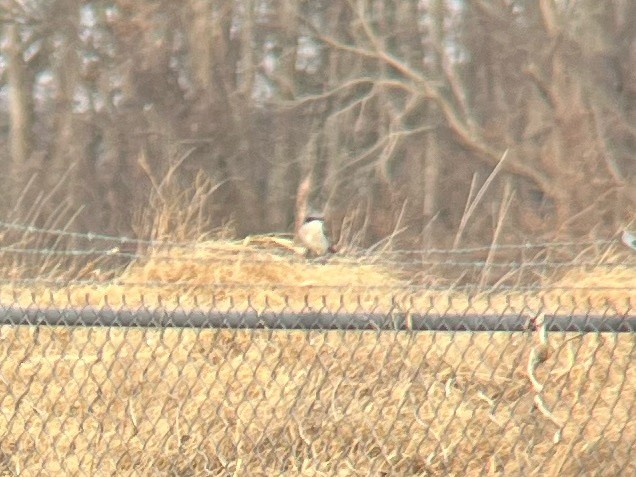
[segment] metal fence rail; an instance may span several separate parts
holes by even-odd
[[[396,331],[502,331],[516,332],[534,330],[542,325],[548,332],[611,333],[636,333],[636,315],[608,313],[603,315],[587,314],[557,315],[541,313],[541,325],[536,324],[536,316],[524,314],[431,313],[394,311],[385,313],[373,312],[359,313],[322,311],[310,312],[293,312],[266,310],[261,312],[254,310],[238,311],[170,309],[160,308],[130,309],[97,308],[89,306],[80,308],[68,308],[0,306],[0,325],[90,326],[243,329],[302,330],[363,330]]]

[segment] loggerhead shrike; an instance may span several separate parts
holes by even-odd
[[[301,243],[306,248],[308,252],[316,256],[321,256],[329,252],[333,253],[334,249],[330,245],[325,233],[324,224],[324,220],[322,217],[315,215],[308,215],[303,224],[298,231],[298,236]]]

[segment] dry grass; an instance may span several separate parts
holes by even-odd
[[[530,380],[528,361],[540,344],[533,334],[475,333],[274,332],[258,331],[24,328],[4,327],[0,330],[0,466],[9,475],[449,475],[634,475],[636,468],[636,335],[550,335],[544,359],[531,374],[542,389]],[[544,277],[545,284],[562,287],[596,285],[587,290],[545,291],[532,295],[512,292],[469,296],[458,291],[409,291],[409,275],[379,261],[356,263],[341,257],[325,263],[307,262],[292,254],[284,241],[265,239],[250,243],[204,242],[191,251],[157,251],[144,262],[130,265],[118,279],[82,285],[4,289],[0,295],[1,302],[60,306],[107,303],[119,307],[124,293],[129,306],[162,300],[189,306],[197,302],[203,306],[271,308],[385,308],[392,305],[392,295],[401,306],[429,307],[432,299],[439,311],[496,311],[505,309],[627,311],[636,282],[636,271],[627,267],[571,270],[557,277]],[[444,279],[429,277],[431,284],[444,285]]]

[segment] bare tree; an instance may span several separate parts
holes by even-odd
[[[292,228],[298,183],[311,173],[307,205],[326,209],[336,236],[344,226],[363,244],[373,243],[400,229],[402,244],[450,243],[461,225],[465,239],[478,243],[490,240],[501,203],[512,196],[505,225],[497,224],[497,236],[511,240],[523,236],[577,235],[612,230],[630,218],[635,200],[636,50],[633,2],[558,2],[369,0],[340,2],[246,1],[124,1],[33,0],[28,2],[3,2],[5,76],[9,92],[7,106],[9,155],[14,205],[36,171],[48,170],[41,189],[56,189],[48,214],[66,214],[76,227],[124,233],[146,204],[156,181],[170,170],[175,183],[188,188],[203,174],[218,185],[206,208],[216,225],[233,223],[238,234]],[[461,219],[472,188],[479,188],[497,166],[499,171],[469,219]],[[510,151],[501,165],[504,150]]]

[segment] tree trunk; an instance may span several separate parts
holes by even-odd
[[[12,23],[6,27],[7,36],[6,47],[8,62],[7,68],[10,129],[11,174],[13,178],[11,194],[12,202],[16,204],[24,190],[25,186],[30,179],[27,175],[27,162],[33,148],[32,142],[33,108],[31,90],[32,80],[23,57],[23,46],[20,39],[20,33],[18,24]],[[21,204],[25,207],[29,204]]]
[[[441,151],[439,145],[440,131],[437,129],[426,135],[424,175],[424,196],[423,211],[426,218],[430,219],[439,211],[439,204],[440,163]],[[443,0],[433,0],[431,7],[431,40],[433,44],[433,54],[432,70],[433,77],[442,78],[443,64],[442,52],[444,47],[444,27],[445,9]],[[428,109],[428,119],[435,125],[439,116],[439,109],[432,103]]]

